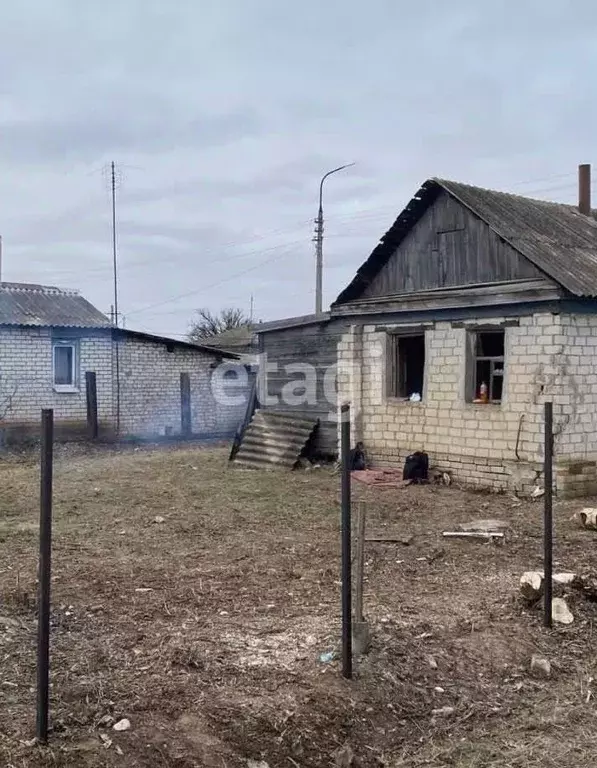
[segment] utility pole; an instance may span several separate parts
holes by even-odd
[[[252,325],[253,321],[254,303],[254,298],[253,294],[251,294],[250,299],[250,322]]]
[[[323,267],[323,238],[324,230],[323,207],[323,185],[326,179],[331,175],[354,165],[354,163],[349,163],[334,169],[326,173],[321,179],[319,189],[319,202],[318,215],[315,221],[315,234],[314,241],[316,245],[316,281],[315,312],[318,316],[322,314],[322,289]]]
[[[112,210],[112,238],[113,260],[114,301],[114,325],[118,327],[119,316],[118,307],[118,283],[117,260],[116,218],[116,179],[115,164],[113,160],[111,163],[111,188]]]
[[[116,179],[115,164],[113,160],[111,163],[111,183],[112,205],[112,239],[113,261],[114,299],[113,332],[114,354],[116,385],[116,435],[120,435],[120,380],[119,347],[118,330],[119,322],[118,297],[117,245],[116,226]]]

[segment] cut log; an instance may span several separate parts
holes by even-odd
[[[575,513],[575,519],[579,522],[581,526],[588,529],[597,530],[597,508],[585,508]]]
[[[542,573],[537,571],[524,572],[520,580],[520,590],[523,598],[529,602],[533,603],[539,600],[543,594],[544,584],[544,578]]]

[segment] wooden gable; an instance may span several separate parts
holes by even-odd
[[[385,264],[364,289],[359,298],[366,299],[441,288],[544,278],[547,284],[552,282],[532,263],[501,238],[480,218],[446,192],[442,191],[431,205],[415,223]]]

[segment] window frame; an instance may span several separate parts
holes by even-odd
[[[386,399],[395,402],[420,403],[425,399],[426,381],[427,336],[424,328],[403,329],[387,330],[386,335],[386,353],[385,357],[386,367],[385,385],[386,389]],[[401,388],[400,383],[402,375],[402,368],[399,348],[401,339],[422,337],[423,343],[423,361],[422,384],[420,395],[421,401],[411,401],[409,395],[399,394]]]
[[[504,402],[505,394],[507,327],[478,327],[467,330],[465,382],[465,402],[479,406],[479,404],[498,406]],[[478,337],[482,334],[501,334],[503,338],[503,355],[477,355],[477,348]],[[488,384],[488,401],[482,403],[478,398],[478,388],[481,382],[477,382],[477,370],[479,362],[490,362],[490,371]],[[496,376],[494,370],[497,364],[501,367],[501,373],[497,374],[502,380],[501,399],[492,399],[491,394],[493,390],[493,381]]]
[[[68,393],[79,392],[79,387],[78,364],[79,356],[78,341],[71,339],[52,339],[52,383],[54,391],[58,393]],[[67,384],[58,384],[56,381],[56,350],[60,348],[72,348],[71,371],[71,383]]]

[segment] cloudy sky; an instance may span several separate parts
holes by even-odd
[[[77,287],[104,312],[112,304],[111,223],[108,165],[116,162],[120,305],[127,326],[167,334],[184,334],[195,308],[249,307],[253,294],[255,318],[266,320],[314,311],[314,259],[312,239],[319,179],[328,169],[353,161],[356,166],[328,180],[324,201],[326,221],[324,302],[333,300],[425,177],[440,176],[539,197],[575,202],[577,163],[595,161],[597,102],[597,2],[577,0],[570,5],[539,0],[420,0],[417,4],[396,0],[23,0],[0,4],[0,232],[3,237],[3,279]]]

